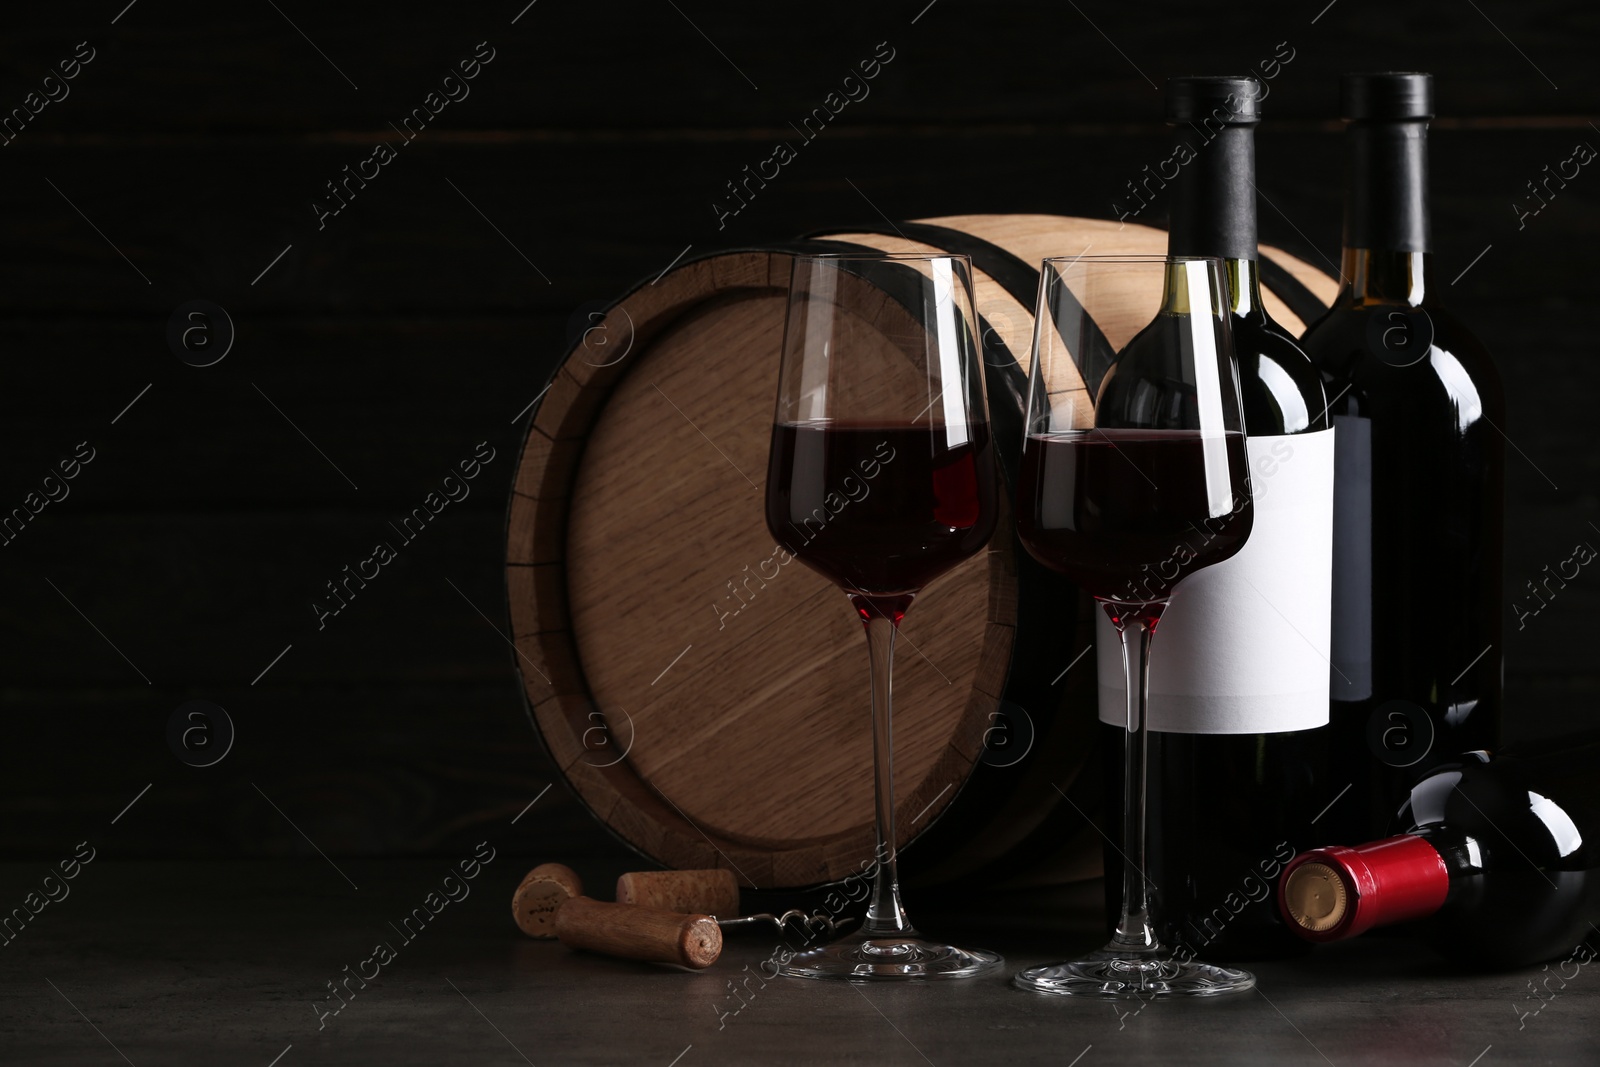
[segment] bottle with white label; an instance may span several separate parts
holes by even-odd
[[[1265,311],[1258,281],[1254,132],[1264,88],[1250,77],[1183,77],[1167,82],[1167,117],[1181,138],[1173,156],[1180,170],[1170,181],[1169,254],[1219,256],[1224,264],[1243,402],[1255,515],[1251,539],[1235,557],[1187,578],[1159,623],[1150,679],[1149,834],[1146,871],[1166,917],[1161,937],[1208,959],[1265,958],[1305,951],[1305,942],[1288,930],[1273,904],[1273,886],[1281,867],[1310,841],[1326,781],[1319,772],[1328,705],[1334,447],[1320,374],[1292,338]],[[1121,730],[1125,712],[1119,642],[1104,618],[1098,636],[1101,720]],[[1109,763],[1113,809],[1119,802],[1121,769]]]

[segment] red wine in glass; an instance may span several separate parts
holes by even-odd
[[[1018,988],[1048,995],[1099,997],[1213,996],[1253,988],[1252,974],[1180,956],[1155,934],[1162,902],[1148,882],[1145,773],[1148,761],[1149,655],[1159,621],[1179,583],[1192,573],[1235,556],[1251,536],[1254,518],[1239,387],[1220,260],[1203,257],[1079,256],[1045,259],[1041,278],[1016,512],[1020,541],[1037,561],[1077,582],[1097,600],[1117,634],[1124,674],[1121,909],[1115,932],[1105,948],[1077,959],[1026,968],[1012,979]],[[1113,355],[1108,336],[1129,332],[1138,329]],[[1204,809],[1209,798],[1196,794],[1189,802]]]
[[[1209,439],[1192,430],[1092,429],[1030,434],[1025,443],[1019,477],[1017,516],[1020,540],[1036,559],[1072,580],[1098,599],[1126,603],[1141,603],[1164,599],[1184,576],[1233,556],[1243,545],[1252,525],[1244,434],[1230,431]]]
[[[914,598],[927,585],[984,549],[995,529],[1000,503],[984,388],[971,265],[966,256],[916,253],[799,255],[793,260],[765,495],[766,524],[778,544],[841,589],[862,621],[869,657],[876,845],[867,911],[860,929],[837,941],[797,953],[779,969],[784,976],[810,979],[920,981],[972,978],[996,972],[1004,963],[997,953],[926,939],[911,923],[900,900],[893,782],[892,673],[895,636]]]
[[[885,612],[902,612],[912,593],[983,548],[996,523],[996,471],[987,425],[858,425],[821,421],[773,426],[766,505],[769,531],[797,558],[848,592],[878,602]]]

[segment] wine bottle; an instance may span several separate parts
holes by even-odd
[[[1501,609],[1504,407],[1498,375],[1483,345],[1440,305],[1430,243],[1426,133],[1432,110],[1432,78],[1419,73],[1345,75],[1340,85],[1346,156],[1342,286],[1330,310],[1304,333],[1301,343],[1323,375],[1336,432],[1333,577],[1329,796],[1351,785],[1318,826],[1333,839],[1368,840],[1381,835],[1418,774],[1459,752],[1497,746],[1501,714]]]
[[[1559,958],[1596,930],[1600,915],[1600,778],[1595,774],[1600,745],[1588,744],[1531,756],[1473,754],[1435,768],[1411,789],[1398,817],[1409,832],[1356,847],[1324,847],[1307,852],[1291,861],[1278,888],[1279,906],[1297,934],[1315,943],[1350,938],[1376,926],[1419,920],[1418,930],[1439,952],[1479,966],[1514,967]]]
[[[1323,804],[1319,730],[1327,721],[1328,642],[1334,445],[1320,375],[1289,334],[1267,315],[1258,282],[1254,129],[1259,120],[1261,86],[1249,77],[1181,77],[1167,83],[1167,120],[1181,132],[1169,217],[1168,254],[1220,256],[1226,276],[1255,508],[1254,532],[1237,557],[1187,578],[1160,621],[1151,667],[1148,876],[1162,902],[1162,938],[1212,959],[1247,959],[1294,954],[1308,947],[1284,927],[1271,898],[1271,886],[1282,864],[1310,843],[1310,821]],[[1118,643],[1108,622],[1100,620],[1100,719],[1121,731],[1124,701]],[[1107,724],[1107,751],[1119,752]],[[1115,797],[1120,769],[1110,767]]]

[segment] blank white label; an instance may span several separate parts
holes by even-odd
[[[1335,430],[1247,439],[1254,504],[1253,529],[1244,547],[1233,558],[1196,572],[1179,584],[1160,622],[1152,644],[1149,725],[1154,731],[1227,734],[1297,731],[1327,724],[1329,710],[1331,573]],[[1120,638],[1102,612],[1097,621],[1100,720],[1121,726],[1126,717]]]

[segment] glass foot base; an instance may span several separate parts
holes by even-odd
[[[1021,990],[1050,995],[1110,998],[1125,997],[1142,998],[1188,996],[1212,996],[1249,990],[1256,984],[1251,972],[1193,961],[1181,961],[1168,956],[1141,958],[1102,952],[1082,960],[1034,967],[1018,973],[1013,979],[1013,985]]]
[[[960,948],[924,940],[916,936],[865,936],[859,935],[793,956],[781,969],[782,974],[790,977],[820,979],[924,981],[970,978],[998,972],[1005,963],[999,954],[985,950]]]

